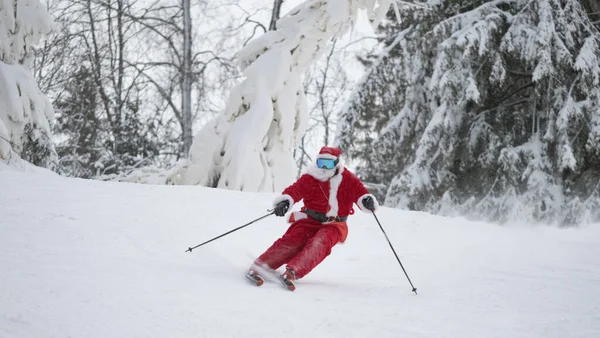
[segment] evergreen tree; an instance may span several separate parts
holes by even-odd
[[[166,135],[158,133],[164,130],[154,115],[143,116],[139,108],[141,99],[133,88],[123,109],[122,123],[117,126],[111,125],[100,104],[100,94],[89,67],[82,63],[74,74],[65,85],[65,90],[54,103],[56,110],[56,122],[54,126],[54,133],[59,141],[57,147],[60,163],[59,169],[63,175],[86,178],[91,178],[97,176],[116,174],[142,164],[149,164],[155,161],[165,143],[174,141]]]
[[[54,133],[61,142],[57,144],[57,150],[60,160],[60,167],[65,175],[78,177],[89,178],[94,175],[93,165],[101,156],[100,135],[103,131],[101,121],[97,115],[98,93],[90,71],[87,67],[81,66],[65,85],[65,93],[54,103],[56,111],[56,122],[54,126]]]
[[[402,25],[391,21],[381,30],[384,47],[372,63],[363,82],[343,113],[338,142],[359,162],[359,173],[370,181],[386,185],[385,203],[390,206],[447,214],[466,213],[477,217],[499,221],[520,220],[555,222],[567,224],[600,219],[597,206],[600,202],[598,179],[600,172],[599,152],[600,90],[600,34],[579,2],[575,0],[503,1],[430,1],[432,10],[401,9]]]

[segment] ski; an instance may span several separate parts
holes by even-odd
[[[245,274],[246,278],[250,281],[255,285],[260,286],[264,284],[265,280],[275,281],[279,281],[284,288],[291,291],[295,291],[295,286],[293,282],[277,271],[264,266],[253,265],[252,269]],[[267,276],[266,280],[263,276]]]
[[[264,279],[260,275],[253,271],[248,271],[245,275],[246,278],[255,285],[258,286],[262,286],[264,283]]]
[[[279,275],[279,278],[281,282],[285,288],[291,291],[294,291],[295,289],[295,284],[290,280],[286,278],[283,275]]]

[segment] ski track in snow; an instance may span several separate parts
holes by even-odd
[[[0,337],[376,337],[459,338],[600,337],[600,226],[592,225],[576,229],[559,229],[542,226],[500,226],[383,208],[377,214],[419,293],[415,296],[373,217],[359,211],[350,218],[348,242],[335,247],[331,256],[297,284],[296,292],[287,291],[276,281],[267,281],[261,288],[251,285],[242,275],[253,260],[288,228],[283,219],[272,216],[191,252],[184,250],[266,214],[275,194],[254,194],[185,186],[155,186],[68,179],[42,173],[23,173],[0,167]]]

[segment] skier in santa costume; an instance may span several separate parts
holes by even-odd
[[[322,147],[314,164],[293,184],[284,190],[273,202],[275,216],[284,216],[295,203],[304,200],[304,205],[300,211],[292,212],[287,219],[291,225],[282,237],[258,257],[246,275],[260,286],[264,281],[259,273],[260,267],[275,270],[286,263],[286,270],[281,276],[282,282],[291,290],[295,289],[293,281],[302,278],[326,258],[337,243],[344,243],[348,233],[346,221],[348,216],[354,213],[353,204],[355,203],[365,212],[375,211],[378,206],[377,200],[365,187],[358,177],[344,167],[340,160],[341,152],[337,147]]]

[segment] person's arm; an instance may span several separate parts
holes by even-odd
[[[287,211],[290,208],[296,203],[302,200],[306,195],[306,191],[308,186],[308,180],[310,180],[310,176],[305,174],[300,177],[297,181],[285,189],[283,190],[282,194],[274,199],[273,204],[277,216],[283,216]]]
[[[371,194],[357,176],[352,173],[353,185],[354,201],[359,207],[362,211],[367,212],[375,211],[379,206],[378,202],[374,195]]]

